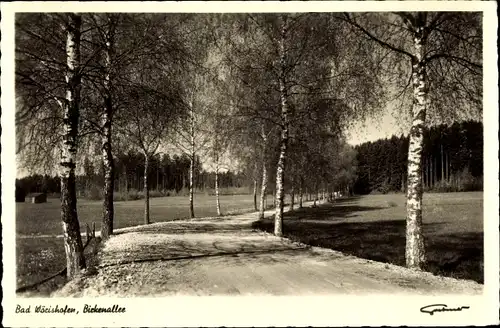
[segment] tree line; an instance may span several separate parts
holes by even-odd
[[[106,239],[113,233],[115,180],[119,153],[141,152],[143,163],[144,223],[149,224],[149,190],[154,177],[150,173],[156,155],[174,148],[189,159],[188,177],[190,216],[194,218],[194,181],[197,158],[211,165],[214,174],[215,204],[220,214],[219,174],[229,162],[252,178],[255,199],[260,188],[260,211],[263,216],[263,198],[273,181],[276,201],[274,234],[283,235],[283,210],[285,193],[301,197],[305,192],[326,195],[353,183],[355,151],[345,143],[344,133],[355,121],[383,112],[389,102],[397,103],[400,115],[410,121],[407,169],[407,267],[419,269],[425,262],[424,237],[422,233],[422,179],[424,127],[430,121],[457,121],[468,117],[480,118],[482,109],[482,34],[481,15],[477,13],[419,12],[392,13],[169,14],[61,13],[20,14],[16,16],[16,136],[18,156],[25,167],[32,170],[58,171],[61,190],[61,216],[64,231],[68,278],[77,275],[85,265],[76,207],[77,196],[76,173],[86,158],[104,165],[102,237]]]
[[[188,189],[190,159],[185,155],[175,155],[171,157],[167,154],[157,154],[152,160],[148,174],[149,186],[150,190],[154,190],[161,196],[174,195],[179,194]],[[128,152],[130,153],[118,155],[115,160],[114,193],[121,196],[120,200],[132,199],[142,188],[143,184],[144,160],[140,153]],[[103,199],[102,186],[104,179],[104,168],[100,162],[96,167],[91,160],[85,160],[82,166],[83,171],[75,177],[79,197],[90,199]],[[20,194],[39,193],[60,194],[60,180],[58,176],[34,174],[16,180],[16,189]],[[195,189],[202,192],[214,189],[215,173],[203,169],[199,157],[195,162]],[[240,172],[225,171],[219,173],[220,188],[241,188],[249,185],[248,178]]]
[[[483,126],[481,122],[472,121],[456,122],[451,125],[439,125],[424,129],[423,140],[423,150],[422,181],[424,190],[445,192],[450,191],[469,191],[482,190],[483,166]],[[357,176],[353,186],[354,194],[367,194],[371,192],[385,193],[390,192],[405,192],[406,186],[408,147],[408,137],[401,135],[400,137],[394,136],[388,139],[382,139],[372,142],[367,142],[356,146]]]

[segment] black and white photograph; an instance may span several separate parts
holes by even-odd
[[[4,326],[99,326],[442,325],[499,324],[498,117],[497,19],[495,2],[402,1],[362,2],[309,1],[301,2],[179,2],[91,3],[2,3],[2,219]]]

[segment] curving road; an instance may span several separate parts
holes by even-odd
[[[57,297],[72,296],[155,296],[180,295],[279,295],[362,294],[378,293],[391,294],[480,294],[483,286],[474,282],[434,276],[430,273],[413,271],[397,266],[362,259],[319,247],[310,247],[252,229],[251,223],[257,219],[256,213],[228,217],[168,222],[122,229],[105,244],[99,255],[99,262],[96,266],[97,272],[70,283],[52,295]],[[270,216],[274,212],[268,211],[265,215]]]

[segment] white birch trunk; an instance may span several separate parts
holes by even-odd
[[[76,14],[69,14],[68,18],[66,47],[67,65],[66,80],[67,84],[66,91],[66,99],[63,106],[64,113],[63,128],[63,141],[61,147],[60,169],[61,191],[61,215],[63,230],[65,251],[66,255],[67,277],[70,279],[80,274],[81,270],[85,268],[85,260],[83,252],[83,246],[77,213],[77,204],[75,170],[76,166],[77,142],[79,114],[80,90],[81,86],[80,67],[80,56],[81,16]]]
[[[421,173],[423,141],[423,136],[426,112],[428,105],[428,84],[426,74],[425,64],[423,61],[426,51],[425,42],[425,32],[423,28],[419,27],[416,32],[414,37],[415,59],[412,65],[413,103],[412,113],[413,119],[412,125],[409,136],[408,167],[407,192],[407,218],[406,241],[406,264],[408,268],[421,269],[426,260],[424,243],[424,239],[422,231],[422,198],[423,194]]]
[[[264,130],[264,126],[262,126],[262,133],[261,135],[263,144],[262,155],[262,181],[261,185],[260,202],[259,215],[259,219],[263,219],[264,217],[265,206],[267,187],[268,180],[267,175],[267,170],[266,165],[267,167],[266,159],[267,137],[267,136]]]
[[[144,172],[144,180],[143,191],[145,199],[144,210],[144,223],[149,225],[150,221],[149,202],[149,190],[148,179],[149,161],[149,157],[147,153],[148,152],[144,152],[145,159]]]
[[[279,83],[281,110],[281,133],[279,159],[278,160],[276,178],[276,200],[275,219],[274,234],[277,236],[283,236],[283,220],[284,198],[284,184],[286,164],[289,131],[288,104],[288,99],[286,83],[286,59],[285,40],[287,31],[286,28],[286,16],[282,14],[281,19],[282,23],[281,30],[281,37],[279,41],[280,70]]]
[[[190,104],[190,113],[191,125],[190,129],[191,145],[190,163],[189,176],[189,191],[190,213],[190,218],[195,218],[194,209],[194,175],[195,155],[196,157],[195,148],[195,124],[193,104]]]
[[[215,177],[215,189],[216,201],[217,215],[219,216],[223,215],[221,213],[220,203],[219,192],[218,180],[219,170],[218,156],[216,156],[216,160]]]
[[[104,78],[104,93],[103,124],[102,146],[104,169],[104,190],[103,213],[103,220],[101,228],[101,238],[105,241],[113,232],[114,206],[113,200],[114,186],[114,162],[112,152],[112,127],[113,111],[111,78],[112,58],[114,47],[114,29],[115,25],[110,16],[108,16],[108,22],[109,27],[105,37],[105,55]]]

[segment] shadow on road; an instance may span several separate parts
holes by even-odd
[[[220,233],[240,231],[245,228],[251,229],[251,224],[243,224],[239,225],[235,224],[230,224],[218,223],[215,221],[212,223],[202,223],[194,221],[190,222],[183,221],[174,224],[155,226],[157,225],[149,225],[139,226],[132,231],[148,234],[179,234],[202,233],[213,233],[215,232]],[[117,235],[132,232],[128,230],[116,232],[115,235]]]
[[[317,207],[297,209],[292,212],[285,213],[285,218],[293,220],[328,220],[330,221],[336,218],[349,218],[358,216],[352,213],[367,211],[373,211],[383,209],[386,207],[374,207],[355,205],[344,205],[347,203],[341,203],[342,205],[338,206],[334,206],[338,203],[334,204],[324,204]]]
[[[305,208],[284,215],[284,236],[292,240],[297,241],[313,246],[318,246],[332,249],[362,258],[404,266],[405,262],[406,224],[405,220],[385,220],[366,222],[346,222],[345,218],[356,217],[355,212],[368,211],[375,211],[383,208],[352,205],[345,205],[325,204],[315,208]],[[425,270],[437,274],[462,279],[471,279],[483,284],[483,233],[475,233],[451,234],[446,232],[446,227],[444,223],[429,223],[424,225],[424,232],[428,260]],[[274,221],[267,219],[254,222],[252,227],[272,233],[274,229]]]
[[[227,262],[227,258],[237,258],[239,263],[249,261],[255,265],[257,259],[260,264],[267,264],[281,262],[273,256],[280,254],[287,256],[295,256],[299,252],[306,252],[310,249],[307,247],[298,247],[296,248],[270,248],[250,250],[232,251],[222,251],[210,252],[202,254],[191,254],[184,248],[177,253],[171,249],[167,249],[169,250],[161,256],[153,254],[147,254],[147,256],[142,256],[136,254],[128,258],[112,262],[108,261],[103,263],[99,266],[100,268],[135,263],[139,263],[161,261],[170,261],[191,260],[220,257],[220,260]],[[164,255],[168,253],[168,257]],[[184,261],[184,265],[188,263]],[[202,250],[196,250],[199,252]]]

